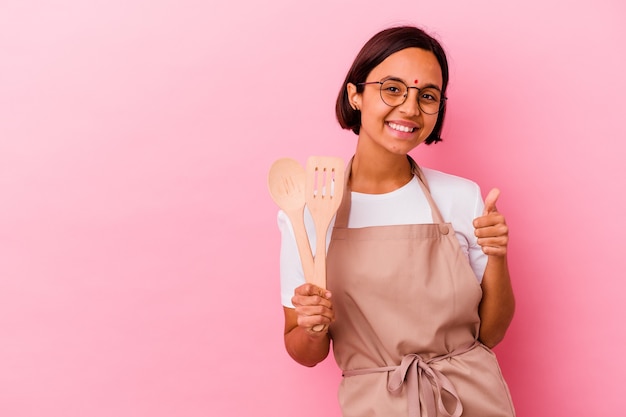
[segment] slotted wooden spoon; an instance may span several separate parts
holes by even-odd
[[[305,191],[306,179],[305,169],[296,161],[290,158],[281,158],[274,162],[270,168],[268,176],[268,184],[271,196],[274,201],[287,215],[293,227],[293,228],[306,282],[313,283],[314,271],[314,262],[304,222]]]
[[[331,221],[338,209],[343,196],[345,167],[342,159],[337,157],[313,156],[307,160],[306,173],[305,202],[312,215],[315,224],[316,236],[316,253],[314,259],[314,284],[322,288],[326,288],[326,235]]]

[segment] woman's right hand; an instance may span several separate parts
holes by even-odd
[[[299,363],[306,366],[313,366],[322,361],[328,356],[330,347],[330,336],[328,332],[328,326],[335,320],[330,291],[321,288],[309,283],[302,285],[295,289],[292,301],[294,308],[283,307],[285,318],[285,346],[290,356]],[[322,329],[317,329],[318,325]]]
[[[318,337],[325,336],[328,331],[328,327],[335,319],[334,313],[331,300],[332,295],[330,291],[311,284],[307,283],[296,288],[292,300],[297,318],[297,325],[305,330],[312,337]]]

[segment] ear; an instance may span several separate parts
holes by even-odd
[[[361,108],[361,94],[357,92],[357,88],[355,84],[349,82],[346,86],[347,94],[349,102],[351,107],[356,110],[360,110]]]

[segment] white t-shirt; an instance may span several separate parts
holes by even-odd
[[[451,223],[454,229],[462,250],[467,256],[478,281],[481,282],[488,258],[477,243],[472,223],[475,218],[482,215],[484,206],[479,186],[470,180],[422,167],[433,198],[445,221]],[[348,227],[353,228],[392,225],[433,223],[430,207],[420,186],[418,178],[414,176],[412,180],[404,186],[389,193],[381,194],[366,194],[353,192]],[[280,269],[281,289],[281,299],[283,306],[293,308],[291,301],[295,288],[305,283],[304,275],[292,226],[287,215],[282,211],[278,211],[278,225],[281,235]],[[315,227],[310,212],[305,208],[305,226],[314,256],[316,245]],[[333,218],[326,237],[326,247],[328,248],[334,223]]]

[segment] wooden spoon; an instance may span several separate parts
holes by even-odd
[[[291,223],[293,228],[306,282],[310,283],[314,283],[314,262],[308,237],[304,223],[305,192],[306,174],[304,168],[295,160],[288,158],[283,158],[274,162],[271,167],[269,172],[268,179],[269,190],[273,200],[287,215]]]

